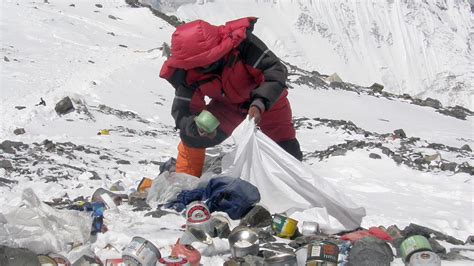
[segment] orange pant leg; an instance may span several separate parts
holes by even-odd
[[[198,177],[201,176],[204,164],[205,156],[205,148],[192,148],[187,146],[181,141],[178,146],[178,154],[176,164],[176,173],[184,173]]]

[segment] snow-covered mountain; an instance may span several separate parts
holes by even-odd
[[[1,32],[0,63],[0,215],[18,209],[24,188],[32,188],[41,201],[62,202],[79,198],[88,199],[97,188],[109,188],[118,181],[129,194],[144,177],[155,178],[159,172],[159,164],[176,155],[179,140],[170,111],[175,91],[169,83],[159,78],[158,73],[166,58],[159,49],[162,43],[168,41],[175,28],[145,8],[132,8],[121,1],[77,0],[22,1],[7,0],[1,2],[0,28]],[[176,13],[184,18],[203,16],[219,24],[229,17],[243,16],[245,3],[249,12],[259,12],[263,14],[256,30],[285,61],[290,61],[289,92],[298,137],[305,155],[304,163],[357,204],[366,208],[367,214],[362,223],[362,227],[398,225],[401,229],[411,223],[419,223],[464,241],[474,231],[473,178],[474,153],[465,144],[474,146],[472,115],[467,115],[464,120],[443,114],[437,108],[415,104],[409,99],[345,84],[332,87],[322,81],[311,70],[325,71],[304,58],[302,48],[311,48],[307,43],[296,49],[297,43],[315,36],[293,30],[301,9],[284,7],[291,2],[265,1],[241,1],[239,5],[230,1],[228,8],[221,1],[211,2],[200,1],[205,5],[181,6]],[[108,232],[98,234],[90,247],[102,260],[120,257],[122,250],[135,235],[143,236],[154,243],[163,255],[168,255],[172,246],[183,233],[184,218],[178,214],[158,213],[159,218],[154,217],[149,207],[122,204],[115,210],[106,210],[104,216]],[[224,249],[206,253],[202,260],[203,265],[221,265],[230,255],[225,247],[227,241],[219,240]],[[62,115],[55,113],[55,104],[66,96],[72,98],[75,111]],[[271,17],[272,12],[286,20],[283,9],[297,13],[293,24],[280,24],[277,16]],[[235,146],[230,138],[225,144],[208,151],[209,157]],[[474,259],[474,245],[463,245],[462,255]],[[443,261],[443,265],[472,265],[466,260]],[[440,240],[448,252],[459,247]],[[407,136],[403,138],[393,133],[397,129],[403,129]],[[110,135],[97,135],[101,129],[109,129]],[[392,265],[404,265],[400,258],[396,258]],[[0,244],[12,242],[0,236]],[[289,31],[275,32],[275,26]],[[406,5],[394,1],[394,7]],[[0,219],[0,229],[5,220]],[[344,79],[344,72],[337,70]]]
[[[203,19],[219,24],[237,18],[247,16],[255,16],[260,18],[254,31],[280,56],[285,60],[306,68],[328,74],[336,72],[346,81],[368,86],[375,82],[385,85],[386,90],[400,94],[406,93],[422,98],[429,97],[439,99],[443,104],[453,106],[458,104],[472,109],[474,93],[474,18],[469,0],[366,0],[362,1],[346,0],[219,0],[213,1],[201,0],[194,3],[180,6],[175,13],[183,20]],[[147,0],[156,3],[161,3],[165,11],[170,11],[170,1],[162,0]]]

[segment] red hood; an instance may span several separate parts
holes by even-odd
[[[174,68],[181,68],[186,70],[194,68],[208,65],[218,60],[235,48],[246,38],[246,31],[256,22],[257,18],[251,17],[247,17],[227,22],[225,25],[217,26],[212,25],[202,20],[193,21],[179,26],[173,34],[171,42],[171,56],[164,64],[159,75],[165,78],[170,70]]]

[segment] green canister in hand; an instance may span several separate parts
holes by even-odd
[[[202,130],[208,134],[212,133],[216,130],[220,123],[219,121],[213,114],[206,110],[203,110],[199,115],[194,118],[194,120],[197,126]]]

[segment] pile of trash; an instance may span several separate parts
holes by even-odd
[[[173,173],[173,159],[162,165],[168,167],[154,180],[144,178],[138,185],[135,192],[127,195],[123,186],[118,182],[108,189],[98,188],[91,197],[73,202],[51,202],[47,204],[40,201],[31,189],[24,190],[21,207],[0,216],[0,265],[105,265],[110,266],[133,265],[200,265],[202,256],[223,256],[227,259],[224,265],[336,265],[340,266],[361,265],[388,265],[398,256],[408,265],[441,265],[441,258],[447,259],[446,252],[436,240],[442,240],[457,245],[465,245],[462,241],[428,228],[412,224],[401,230],[395,225],[386,228],[382,226],[365,229],[359,228],[350,232],[329,233],[320,227],[317,218],[309,219],[302,216],[291,216],[286,213],[272,213],[259,203],[260,197],[259,190],[247,181],[224,176],[211,178],[206,186],[187,190],[180,190],[177,185],[186,179],[197,181],[195,177]],[[121,204],[136,204],[137,200],[152,202],[168,198],[167,204],[158,204],[157,209],[169,212],[175,211],[183,215],[187,221],[182,234],[168,253],[162,254],[153,241],[136,235],[121,251],[121,257],[102,262],[87,245],[96,234],[107,234],[107,227],[103,220],[104,210],[114,211]],[[166,188],[152,193],[152,189],[165,181],[170,183]]]
[[[90,196],[85,195],[74,200],[61,200],[45,203],[41,202],[31,189],[24,190],[19,207],[0,213],[0,265],[105,265],[109,266],[130,265],[200,265],[202,257],[221,256],[226,265],[388,265],[396,257],[400,257],[408,265],[440,265],[440,257],[447,255],[435,240],[440,239],[460,246],[463,242],[430,229],[415,225],[400,230],[395,226],[364,229],[359,227],[366,210],[357,206],[321,178],[313,174],[306,166],[281,150],[281,148],[256,129],[254,123],[244,122],[234,133],[238,147],[220,162],[223,171],[217,176],[212,166],[200,178],[175,172],[175,162],[173,158],[161,164],[159,176],[152,178],[144,178],[133,188],[127,187],[120,180],[107,188],[99,188]],[[119,213],[122,204],[134,205],[135,210],[153,210],[152,213],[172,213],[184,216],[186,223],[171,248],[156,245],[153,239],[141,236],[133,236],[128,244],[117,250],[122,256],[101,261],[89,246],[99,234],[108,234],[107,225],[104,221],[104,214]]]

